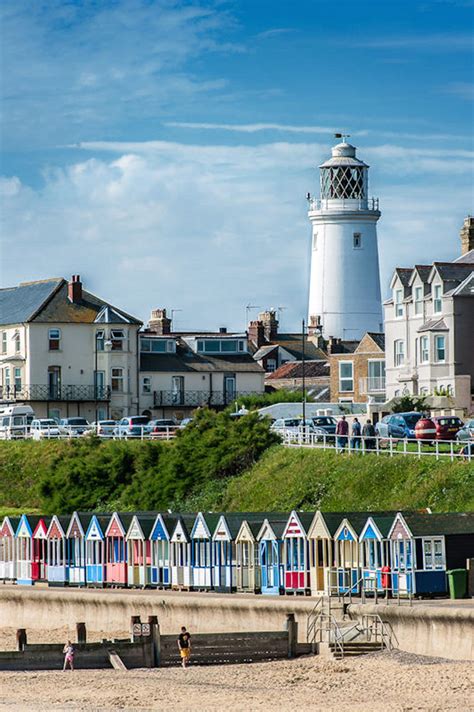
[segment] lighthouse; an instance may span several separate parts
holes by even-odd
[[[380,215],[378,199],[368,197],[368,165],[356,157],[356,147],[346,142],[343,136],[343,141],[332,148],[332,157],[320,165],[320,198],[313,198],[308,194],[309,209],[308,214],[312,227],[311,250],[311,266],[308,323],[314,326],[319,325],[325,339],[331,336],[349,340],[360,340],[366,331],[378,332],[383,331],[377,236],[377,225]]]

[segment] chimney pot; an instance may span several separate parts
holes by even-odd
[[[69,283],[68,284],[68,298],[70,302],[76,304],[82,302],[82,284],[80,280],[80,275],[72,275]]]
[[[167,335],[171,333],[171,319],[168,318],[166,314],[166,309],[162,308],[158,308],[151,311],[151,317],[148,326],[150,330],[160,335]]]
[[[474,217],[470,216],[467,216],[464,221],[463,225],[460,232],[461,242],[461,255],[464,255],[474,249]]]

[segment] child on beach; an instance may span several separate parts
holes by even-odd
[[[72,672],[74,669],[74,655],[75,651],[73,646],[70,640],[68,640],[63,649],[63,653],[65,654],[63,669],[64,672],[66,670],[68,663]]]
[[[180,653],[182,664],[183,669],[185,669],[189,663],[191,652],[191,637],[185,626],[182,626],[180,634],[177,641]]]

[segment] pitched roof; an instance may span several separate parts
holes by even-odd
[[[418,330],[418,334],[419,332],[440,331],[447,331],[449,330],[447,325],[443,318],[439,319],[432,319],[425,323]]]
[[[439,535],[474,534],[474,512],[462,513],[421,514],[420,514],[421,513],[411,513],[402,513],[405,520],[410,530],[414,536]]]
[[[284,364],[274,371],[266,376],[266,380],[289,379],[301,379],[303,376],[303,361],[293,361]],[[330,370],[329,364],[326,359],[325,361],[305,361],[304,366],[304,374],[306,378],[325,377],[329,378]]]
[[[474,264],[474,249],[471,249],[471,250],[455,259],[454,262],[455,263]]]
[[[468,264],[456,262],[434,262],[430,274],[430,279],[432,279],[431,275],[436,270],[443,281],[461,283],[472,271],[472,264]]]
[[[404,287],[408,287],[413,270],[412,268],[404,268],[398,267],[395,269],[395,273],[399,278],[401,282]]]
[[[420,278],[423,283],[427,283],[433,265],[415,265],[410,279],[410,283],[412,283],[418,273]]]
[[[272,344],[268,345],[265,345],[260,347],[253,355],[254,360],[260,360],[265,357],[267,356],[274,351],[278,349],[278,345],[276,344]]]
[[[453,296],[474,296],[474,269],[467,278],[452,291]]]
[[[297,359],[302,359],[303,355],[302,341],[302,337],[300,333],[284,333],[278,334],[274,341],[274,343],[287,351]],[[327,356],[311,339],[307,338],[305,340],[305,357],[309,360],[322,360],[327,358]]]
[[[367,333],[370,337],[382,351],[385,351],[385,335],[384,333],[376,332],[367,332]]]
[[[23,283],[15,287],[6,288],[0,289],[0,323],[5,325],[10,324],[14,324],[27,322],[51,297],[64,280],[60,278],[54,278],[48,280]]]
[[[179,338],[177,342],[176,353],[140,353],[140,371],[145,372],[247,372],[263,373],[263,369],[248,352],[233,355],[227,354],[221,356],[197,353],[183,340]]]

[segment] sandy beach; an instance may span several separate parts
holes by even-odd
[[[166,712],[183,706],[193,712],[220,712],[225,709],[244,711],[257,710],[272,712],[315,710],[339,710],[350,704],[350,711],[421,710],[433,711],[457,710],[474,711],[474,666],[470,663],[438,660],[397,652],[385,652],[342,661],[325,660],[314,656],[294,660],[220,667],[191,667],[184,672],[178,665],[175,669],[144,669],[121,672],[113,670],[62,672],[0,672],[0,709],[33,710],[156,710]],[[30,642],[63,641],[74,633],[65,628],[48,631],[32,631],[29,635]],[[3,629],[0,636],[0,649],[14,649],[14,629]],[[89,634],[89,640],[99,640],[106,635],[99,631]],[[126,631],[116,631],[114,635],[122,637]]]

